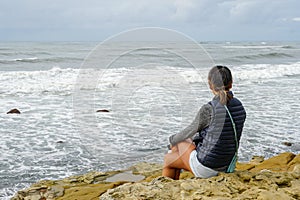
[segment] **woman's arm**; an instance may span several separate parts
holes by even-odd
[[[204,128],[209,125],[211,118],[212,108],[210,104],[204,104],[200,109],[192,123],[180,132],[174,135],[170,136],[169,140],[171,145],[173,146],[180,142],[193,137],[193,135]]]

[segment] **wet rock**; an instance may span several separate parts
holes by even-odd
[[[292,146],[294,144],[290,142],[283,142],[282,144],[286,146]]]
[[[99,110],[95,111],[97,112],[111,112],[109,110],[105,109],[101,109]]]
[[[124,171],[126,172],[122,172],[112,176],[104,180],[107,182],[115,182],[120,181],[133,182],[137,182],[142,180],[146,177],[142,175],[136,175],[132,174],[132,171]]]
[[[21,114],[21,113],[18,109],[14,108],[16,109],[11,109],[11,110],[6,113],[8,114]]]

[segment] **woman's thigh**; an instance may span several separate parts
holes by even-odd
[[[178,151],[174,151],[176,152],[167,153],[164,158],[164,162],[165,166],[172,168],[176,168],[181,169],[184,167],[182,160],[180,158]]]
[[[190,155],[192,151],[196,148],[194,144],[189,142],[181,142],[177,144],[178,148],[178,152],[181,159],[185,166],[186,166],[187,170],[191,171],[191,169],[189,163]]]
[[[186,142],[182,142],[178,144],[177,143],[178,151],[166,154],[165,157],[165,165],[172,168],[184,169],[190,171],[191,171],[190,165],[189,164],[189,160],[190,154],[195,148],[195,147],[192,143]]]

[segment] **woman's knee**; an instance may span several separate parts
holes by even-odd
[[[180,155],[187,154],[189,155],[192,151],[196,149],[195,145],[193,143],[187,142],[182,142],[178,144],[178,150]]]
[[[174,153],[169,153],[165,155],[164,160],[164,167],[176,168],[181,169],[183,168],[183,165],[182,160],[179,154],[177,153],[179,152],[172,152]]]
[[[164,160],[164,165],[167,166],[174,162],[174,161],[178,159],[174,154],[175,153],[167,153],[166,155],[165,153]]]
[[[166,163],[169,159],[169,153],[167,153],[166,155],[165,153],[164,159],[164,163]]]

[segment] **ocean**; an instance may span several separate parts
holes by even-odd
[[[113,62],[110,67],[89,65],[85,59],[96,46],[97,42],[1,42],[0,47],[0,171],[0,199],[8,199],[17,191],[41,179],[58,179],[95,170],[102,171],[121,169],[142,161],[163,163],[163,155],[167,152],[168,137],[180,131],[192,121],[201,106],[211,100],[212,95],[207,86],[207,74],[211,66],[207,65],[189,67],[189,63],[176,55],[149,48],[141,48],[123,55]],[[233,92],[242,102],[247,112],[247,118],[242,137],[239,152],[239,161],[248,161],[254,154],[269,157],[285,151],[300,153],[299,133],[300,129],[300,42],[199,42],[216,64],[230,66],[234,77]],[[21,114],[5,114],[12,108],[20,109]],[[184,48],[186,55],[193,55],[193,49]],[[124,51],[130,47],[131,42],[121,44]],[[107,58],[114,59],[117,51],[111,51]],[[282,142],[291,142],[293,146],[285,146]],[[96,112],[104,108],[111,112]]]

